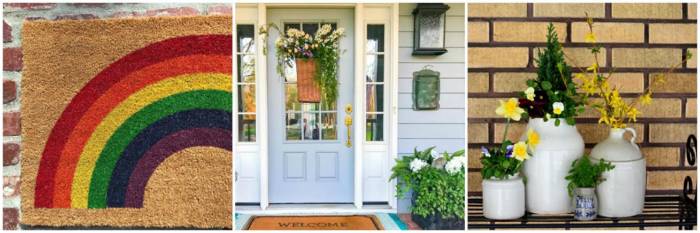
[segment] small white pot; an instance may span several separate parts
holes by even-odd
[[[489,219],[500,220],[516,219],[522,217],[525,213],[525,189],[522,177],[514,176],[504,180],[490,179],[485,179],[482,181],[483,205],[483,213],[485,217]]]
[[[529,212],[540,214],[560,214],[572,212],[572,199],[569,195],[567,189],[568,181],[564,179],[568,173],[571,163],[582,156],[584,151],[584,141],[575,126],[568,125],[564,119],[560,119],[560,125],[555,127],[555,119],[551,119],[546,122],[541,118],[529,119],[528,128],[534,130],[540,135],[540,142],[531,153],[532,157],[524,162],[523,173],[527,177],[526,194],[526,207]],[[522,140],[526,138],[524,134]]]
[[[641,214],[643,210],[646,187],[646,161],[643,157],[639,148],[634,142],[636,138],[636,132],[631,128],[625,129],[611,129],[608,138],[595,146],[591,151],[591,160],[596,164],[601,158],[612,163],[615,167],[613,170],[604,172],[602,176],[605,180],[597,186],[597,191],[599,203],[599,215],[607,217],[627,217]],[[629,132],[633,135],[632,139],[628,141],[624,139],[624,132]]]

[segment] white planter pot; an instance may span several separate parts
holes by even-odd
[[[572,212],[572,200],[568,193],[567,188],[568,182],[564,179],[568,173],[571,163],[582,156],[584,151],[584,142],[576,127],[566,124],[565,120],[561,118],[561,123],[558,127],[554,125],[555,120],[551,119],[546,122],[541,118],[534,118],[529,121],[527,128],[535,130],[540,135],[540,142],[531,153],[532,157],[524,162],[523,170],[524,174],[527,178],[526,193],[526,207],[529,212],[540,214],[560,214]],[[527,135],[523,135],[524,140]]]
[[[483,213],[486,218],[497,220],[501,220],[516,219],[522,217],[525,213],[525,188],[522,177],[516,176],[509,179],[502,180],[492,179],[485,179],[482,181],[483,205]]]
[[[627,217],[641,214],[643,210],[646,187],[646,161],[643,157],[638,147],[634,142],[636,137],[636,133],[633,129],[611,129],[609,137],[595,146],[591,152],[591,160],[596,163],[600,158],[610,162],[616,167],[612,170],[602,174],[605,181],[598,185],[597,190],[599,205],[599,215],[607,217]],[[629,141],[625,140],[623,136],[626,131],[632,132],[633,138]]]

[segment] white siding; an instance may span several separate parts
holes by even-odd
[[[465,110],[466,94],[465,72],[466,70],[464,48],[465,41],[464,28],[465,30],[464,4],[449,4],[450,8],[447,13],[446,28],[446,45],[448,52],[438,56],[412,56],[413,20],[411,13],[415,7],[415,4],[400,4],[400,12],[399,77],[399,102],[398,151],[400,155],[411,154],[416,147],[420,150],[432,146],[436,146],[438,151],[445,151],[452,152],[465,148],[464,140],[465,136]],[[440,109],[436,111],[413,111],[412,106],[412,73],[421,69],[426,65],[430,65],[442,75],[440,79],[441,85]],[[409,212],[410,198],[399,199],[399,212]]]

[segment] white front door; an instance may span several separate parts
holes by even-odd
[[[340,47],[343,52],[339,60],[338,78],[339,82],[337,103],[322,104],[314,103],[301,103],[297,102],[296,76],[294,68],[288,68],[283,78],[276,72],[275,41],[280,35],[272,29],[267,44],[269,52],[267,64],[269,130],[269,203],[353,203],[353,180],[354,158],[352,146],[347,146],[348,135],[353,136],[351,129],[345,126],[344,117],[353,115],[345,112],[345,105],[353,105],[353,82],[354,72],[353,68],[354,56],[353,9],[335,9],[267,9],[267,22],[277,24],[283,31],[292,28],[300,29],[312,35],[322,24],[331,24],[334,28],[344,28],[346,36],[340,40]]]

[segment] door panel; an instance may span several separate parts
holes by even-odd
[[[270,203],[353,203],[353,180],[354,160],[353,149],[344,146],[349,134],[353,135],[344,124],[345,115],[353,116],[344,112],[344,106],[353,102],[353,65],[354,13],[352,9],[268,9],[267,21],[285,29],[294,28],[303,30],[308,33],[313,33],[320,28],[320,25],[328,23],[334,28],[345,28],[345,35],[340,42],[340,48],[344,51],[340,56],[338,79],[339,79],[338,96],[336,103],[301,103],[297,101],[296,79],[294,67],[285,70],[284,78],[277,73],[274,42],[279,36],[278,32],[271,29],[267,46],[269,51],[267,64],[269,105],[268,104],[269,120],[269,199]]]

